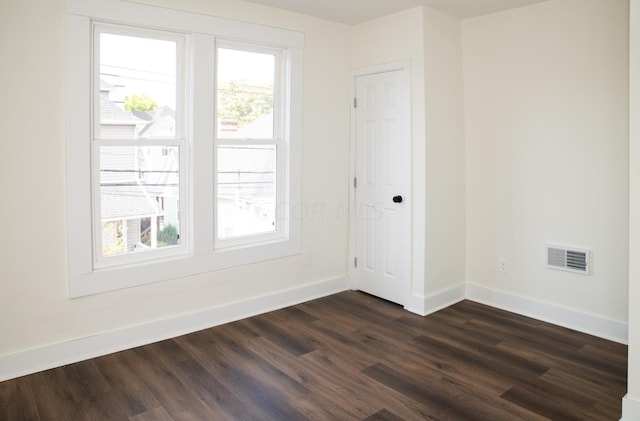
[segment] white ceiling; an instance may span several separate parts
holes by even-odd
[[[246,0],[251,2],[289,10],[321,18],[353,25],[369,20],[418,6],[424,5],[461,19],[482,15],[542,2],[547,0]]]

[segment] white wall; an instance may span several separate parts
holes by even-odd
[[[640,253],[640,120],[638,116],[640,112],[640,0],[631,0],[630,20],[630,123],[630,234],[629,305],[629,336],[628,359],[628,393],[623,404],[625,419],[631,420],[640,418],[640,261],[637,257]],[[635,418],[631,415],[635,414]]]
[[[3,130],[3,152],[0,158],[0,189],[4,198],[0,210],[2,221],[0,279],[0,360],[9,354],[165,319],[243,300],[346,276],[348,217],[348,192],[349,150],[350,28],[343,25],[237,1],[195,0],[191,1],[161,0],[153,2],[170,7],[302,31],[306,36],[304,88],[303,191],[302,255],[249,266],[71,300],[67,296],[65,201],[64,62],[65,0],[7,0],[0,7],[0,47],[6,60],[0,70],[0,112]]]
[[[465,153],[461,21],[429,8],[424,8],[425,92],[426,108],[426,159],[425,163],[426,179],[426,259],[425,266],[426,280],[425,289],[427,298],[437,296],[440,292],[464,283],[465,279],[465,173]]]
[[[467,282],[483,288],[618,322],[624,326],[627,320],[628,234],[627,94],[628,1],[624,0],[554,0],[544,3],[463,21],[466,145],[467,215]],[[545,242],[556,242],[593,249],[593,275],[585,276],[550,270],[545,267]],[[499,275],[497,268],[499,256],[508,259],[508,273]]]
[[[353,31],[352,61],[354,69],[402,60],[410,60],[412,77],[412,168],[413,198],[412,302],[407,306],[414,311],[428,313],[443,304],[436,296],[442,291],[464,283],[465,189],[462,66],[462,51],[460,21],[426,7],[419,7],[357,25]]]

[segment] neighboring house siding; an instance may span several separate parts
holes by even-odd
[[[127,241],[126,242],[126,249],[129,251],[133,251],[138,243],[140,243],[140,219],[131,219],[126,222],[127,231],[126,236]]]
[[[102,148],[100,156],[102,169],[107,171],[102,171],[100,181],[102,185],[116,183],[135,183],[139,178],[137,173],[129,171],[137,168],[135,157],[131,152],[130,147],[115,147]]]
[[[102,146],[100,153],[100,174],[102,233],[103,249],[118,247],[118,241],[124,242],[124,249],[130,252],[147,246],[142,243],[141,224],[144,218],[149,218],[153,228],[149,228],[147,235],[155,237],[156,232],[169,224],[179,229],[178,198],[179,170],[179,159],[176,148],[155,146],[151,147],[139,146]],[[99,138],[104,139],[115,139],[134,139],[140,136],[149,137],[171,137],[175,135],[175,112],[167,107],[160,107],[156,110],[128,112],[124,110],[123,104],[114,102],[111,97],[117,94],[117,88],[103,81],[101,88]],[[115,232],[115,227],[119,227],[120,237]],[[155,245],[155,238],[149,238],[150,243]]]
[[[101,135],[103,138],[114,139],[129,139],[134,138],[135,134],[136,124],[130,124],[126,125],[118,124],[101,124]]]

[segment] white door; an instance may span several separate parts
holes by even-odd
[[[410,288],[411,241],[410,152],[410,100],[408,70],[392,71],[356,77],[356,158],[355,162],[356,250],[353,275],[355,288],[399,304],[405,304]]]

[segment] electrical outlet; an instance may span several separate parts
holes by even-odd
[[[508,271],[508,262],[506,258],[502,257],[500,257],[498,264],[498,271],[501,273],[507,273]]]

